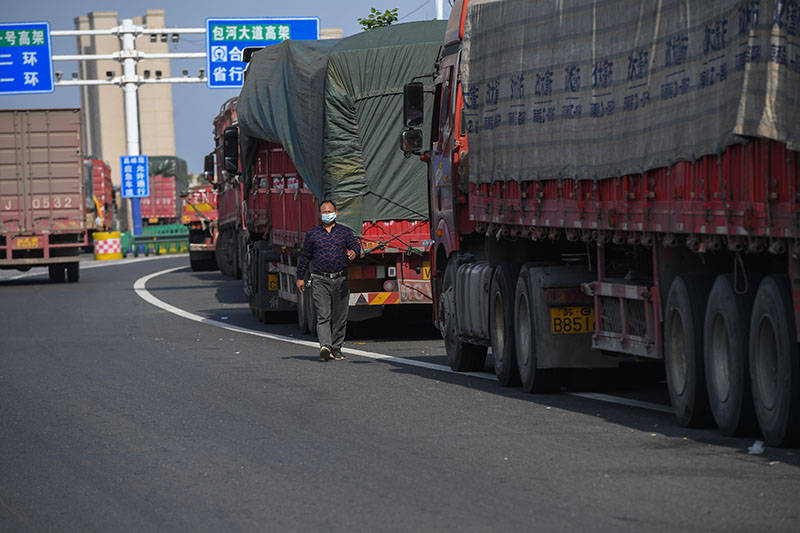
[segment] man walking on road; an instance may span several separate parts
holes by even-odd
[[[335,223],[338,211],[333,201],[327,200],[320,204],[321,225],[310,229],[306,234],[297,267],[297,287],[300,292],[305,291],[305,275],[310,261],[311,267],[311,283],[313,287],[312,295],[317,317],[317,333],[320,346],[320,357],[326,361],[331,359],[344,360],[341,350],[344,341],[349,305],[349,288],[347,274],[348,263],[361,254],[361,247],[350,228]]]

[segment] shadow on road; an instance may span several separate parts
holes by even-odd
[[[54,285],[58,284],[53,282],[46,278],[47,274],[44,274],[45,278],[30,278],[14,279],[0,280],[0,287],[5,286],[21,286],[44,285]]]
[[[777,461],[800,469],[800,448],[767,448],[762,455],[748,455],[747,448],[762,437],[756,432],[742,437],[726,437],[712,428],[686,428],[678,426],[672,414],[655,411],[647,411],[634,407],[597,401],[562,393],[544,394],[529,394],[518,388],[501,386],[496,382],[458,374],[434,373],[426,369],[389,362],[381,362],[393,366],[394,372],[442,382],[541,406],[550,407],[600,418],[610,423],[649,433],[654,437],[663,436],[673,439],[668,442],[656,441],[651,445],[655,449],[685,449],[702,445],[712,445],[731,449],[731,454],[744,460],[761,462],[766,466],[772,466]],[[663,385],[651,383],[643,387],[654,392],[663,389]],[[624,382],[633,376],[623,372],[620,378]],[[615,396],[625,396],[616,389]],[[570,393],[578,390],[570,388]]]
[[[442,372],[390,362],[349,357],[345,361],[328,364],[387,364],[393,366],[392,371],[469,388],[518,401],[580,413],[657,436],[671,437],[669,441],[654,440],[652,446],[657,449],[684,448],[712,445],[729,449],[729,453],[744,460],[761,462],[768,467],[776,461],[800,468],[800,450],[767,448],[763,455],[747,455],[746,448],[762,437],[755,433],[742,437],[725,437],[712,428],[692,429],[678,426],[671,414],[604,402],[568,394],[528,394],[517,388],[500,386],[496,381]],[[565,372],[560,377],[563,392],[589,392],[610,393],[614,396],[665,405],[669,404],[663,372],[663,364],[645,364],[622,361],[620,370],[582,370]],[[296,324],[296,312],[272,313],[267,324],[262,324],[250,312],[239,280],[226,277],[218,272],[189,274],[208,289],[214,288],[217,302],[236,306],[193,310],[197,314],[217,320],[222,316],[230,317],[229,323],[265,332],[314,341],[310,335],[301,333]],[[372,342],[430,341],[441,342],[440,334],[431,322],[430,308],[426,306],[399,309],[388,306],[383,317],[359,322],[349,322],[347,332],[347,343],[368,344],[357,348],[372,350]],[[441,355],[397,354],[403,358],[447,365],[446,358]],[[322,364],[323,362],[316,354],[283,357]],[[493,362],[490,353],[483,370],[488,373],[493,373]]]

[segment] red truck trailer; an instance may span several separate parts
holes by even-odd
[[[243,221],[242,216],[243,186],[239,179],[240,171],[238,156],[232,161],[228,161],[228,167],[233,170],[226,170],[224,155],[225,132],[228,131],[229,143],[233,136],[233,132],[237,131],[238,123],[236,112],[236,97],[224,102],[213,122],[213,129],[215,145],[214,151],[206,157],[205,172],[212,180],[217,191],[218,207],[218,235],[216,245],[216,261],[221,273],[236,278],[241,278]],[[228,152],[239,152],[233,147],[229,147]]]
[[[550,390],[568,368],[612,366],[618,356],[664,361],[669,393],[679,424],[689,426],[716,424],[725,435],[745,434],[758,426],[769,445],[792,445],[800,441],[800,238],[799,199],[800,85],[795,56],[787,58],[785,40],[798,29],[782,1],[653,3],[576,1],[571,3],[473,0],[454,3],[435,78],[434,123],[428,143],[417,128],[422,110],[422,84],[406,85],[404,150],[420,154],[428,164],[434,246],[433,277],[436,320],[444,338],[451,366],[458,371],[480,368],[491,346],[496,374],[503,385],[520,383],[528,391]]]
[[[158,225],[179,223],[182,215],[182,204],[179,197],[186,192],[188,185],[188,175],[186,161],[176,156],[152,156],[148,157],[149,165],[150,196],[140,199],[142,221],[144,225]]]
[[[111,178],[111,168],[105,161],[92,157],[84,157],[84,184],[86,212],[86,224],[88,232],[88,240],[91,241],[91,233],[95,231],[110,231],[113,227],[114,218],[116,213],[115,194]]]
[[[191,186],[182,198],[182,222],[189,228],[189,257],[192,270],[209,270],[217,268],[215,255],[218,232],[217,222],[218,218],[218,197],[216,189],[211,185]]]
[[[51,281],[79,281],[79,255],[81,247],[86,245],[85,210],[83,184],[83,169],[80,109],[43,109],[39,110],[0,110],[0,268],[26,271],[34,266],[48,266]]]
[[[425,165],[405,157],[384,140],[401,121],[402,93],[398,90],[406,76],[429,73],[445,28],[441,21],[405,24],[374,30],[336,41],[289,41],[258,51],[251,57],[243,87],[236,104],[238,129],[226,129],[222,146],[232,150],[222,155],[230,173],[240,170],[243,191],[242,232],[246,246],[242,259],[244,284],[252,307],[263,321],[271,311],[296,308],[300,327],[314,332],[316,325],[309,291],[297,293],[295,272],[304,234],[319,222],[318,201],[334,199],[340,212],[338,222],[350,227],[362,243],[364,254],[348,268],[350,291],[350,320],[357,321],[380,316],[387,306],[431,304],[429,273],[430,232],[425,187]],[[240,144],[243,164],[236,164]],[[395,69],[378,68],[392,61]],[[336,73],[348,71],[346,79]]]

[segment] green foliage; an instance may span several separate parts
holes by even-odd
[[[391,10],[386,10],[382,13],[374,8],[371,8],[370,14],[364,18],[358,18],[357,21],[361,26],[364,31],[370,30],[376,28],[387,26],[398,20],[398,7]]]

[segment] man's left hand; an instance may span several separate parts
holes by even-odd
[[[351,250],[349,250],[348,249],[347,254],[348,259],[352,261],[353,260],[356,258],[356,254],[355,251]]]

